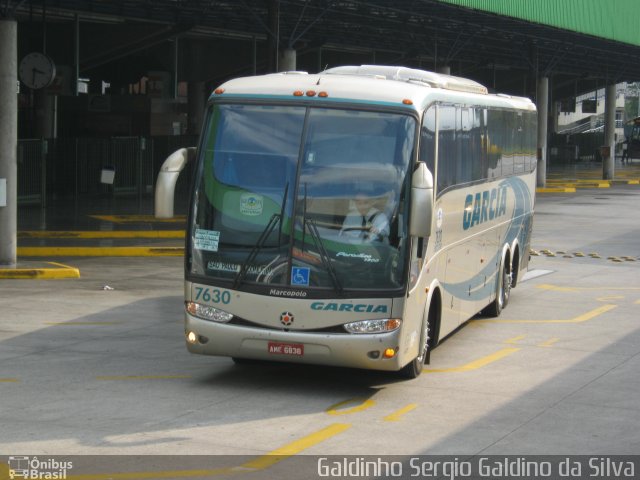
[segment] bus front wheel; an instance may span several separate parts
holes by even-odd
[[[410,379],[417,378],[421,373],[424,367],[424,365],[430,353],[431,344],[429,335],[430,331],[430,317],[424,321],[424,329],[422,337],[422,344],[418,356],[402,368],[399,372],[402,377]]]

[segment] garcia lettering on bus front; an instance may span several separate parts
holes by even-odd
[[[495,219],[505,214],[507,209],[507,186],[503,186],[474,194],[470,194],[466,195],[463,218],[463,229],[465,230],[487,221]]]
[[[311,310],[317,310],[343,312],[377,313],[387,313],[387,305],[359,304],[326,302],[315,302],[310,305]]]

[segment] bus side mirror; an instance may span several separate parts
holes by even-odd
[[[172,153],[164,162],[158,174],[155,191],[155,218],[172,218],[174,214],[174,203],[175,187],[179,174],[184,168],[195,156],[195,147],[182,148]]]
[[[424,162],[419,162],[417,167],[412,176],[411,199],[409,225],[410,235],[418,237],[430,237],[431,229],[433,210],[433,177],[431,173]]]

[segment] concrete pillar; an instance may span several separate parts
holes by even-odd
[[[286,71],[296,71],[296,50],[291,48],[287,48],[282,52],[279,63],[279,71],[283,72]]]
[[[537,98],[538,122],[538,152],[537,175],[537,187],[546,187],[547,148],[548,114],[549,90],[549,81],[548,77],[541,77],[538,79]]]
[[[603,155],[603,179],[608,180],[613,180],[615,173],[615,122],[616,100],[616,84],[606,85],[605,92],[605,107],[604,146],[609,148],[609,155],[607,156]]]
[[[201,81],[190,81],[188,84],[188,125],[187,132],[190,134],[199,134],[201,129],[204,113],[206,101],[205,88],[205,82]]]
[[[17,237],[16,233],[17,227],[17,21],[0,19],[0,184],[0,248],[0,266],[15,268],[16,260]]]
[[[267,25],[269,30],[268,33],[267,56],[267,73],[271,73],[279,71],[278,66],[279,34],[279,0],[269,0],[267,6],[268,23]]]
[[[450,75],[451,73],[451,67],[448,65],[442,65],[437,68],[437,73],[441,73],[443,74]]]

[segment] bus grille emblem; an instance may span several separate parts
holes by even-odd
[[[292,313],[288,312],[283,312],[280,316],[280,321],[283,325],[288,326],[292,324],[294,320],[294,316]]]

